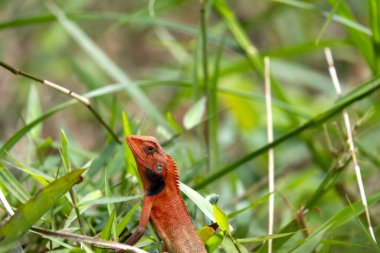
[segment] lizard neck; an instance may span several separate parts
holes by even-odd
[[[180,194],[179,185],[179,180],[178,171],[174,160],[169,156],[167,156],[167,171],[165,176],[155,173],[151,169],[145,168],[143,164],[138,164],[138,169],[143,182],[145,192],[147,196],[154,196],[159,194],[164,191],[168,192],[171,196]]]

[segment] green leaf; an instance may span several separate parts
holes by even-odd
[[[226,25],[236,41],[247,57],[250,63],[255,70],[261,75],[263,74],[263,64],[260,56],[259,56],[257,48],[252,44],[248,36],[239,23],[236,16],[233,12],[228,5],[225,0],[214,0],[214,6],[217,11],[223,18]]]
[[[33,83],[30,87],[27,106],[27,110],[25,119],[27,123],[29,123],[40,116],[42,114],[40,100],[38,94],[37,88]],[[36,126],[30,133],[29,135],[32,141],[38,140],[40,137],[42,130],[42,126]]]
[[[127,172],[135,176],[138,180],[141,187],[142,187],[142,182],[139,176],[137,169],[136,163],[133,155],[132,152],[126,142],[126,141],[123,142],[124,148],[124,155],[126,167]],[[123,110],[122,115],[122,120],[123,124],[124,136],[126,137],[132,134],[132,130],[131,130],[128,118],[125,112]]]
[[[229,234],[230,234],[230,231],[228,218],[226,214],[216,205],[213,205],[213,210],[216,221],[221,229],[225,231]]]
[[[53,108],[47,112],[23,127],[23,128],[19,129],[15,134],[4,143],[0,149],[0,158],[4,158],[5,154],[6,155],[5,151],[9,151],[23,136],[36,126],[57,112],[65,108],[70,105],[74,104],[75,103],[72,99],[72,101],[67,102]]]
[[[350,39],[355,46],[357,50],[359,50],[367,62],[367,63],[371,68],[374,73],[378,73],[376,69],[375,62],[375,56],[371,41],[369,37],[356,29],[346,25],[345,26]],[[331,0],[327,1],[333,6],[334,6],[340,1],[339,9],[337,9],[337,13],[351,22],[358,23],[349,6],[346,1],[342,1],[338,0]]]
[[[302,9],[311,11],[315,13],[319,13],[324,16],[327,17],[331,14],[329,13],[331,12],[325,11],[317,6],[317,5],[303,1],[295,0],[272,0],[275,2],[286,4],[290,6],[296,7]],[[353,20],[348,18],[343,15],[333,14],[332,18],[334,21],[350,28],[350,29],[354,29],[366,35],[371,36],[371,30],[367,27]]]
[[[105,187],[105,192],[106,198],[110,198],[112,196],[112,192],[109,185],[108,176],[107,172],[108,168],[105,171],[104,175]],[[108,214],[111,215],[115,212],[115,206],[113,202],[108,202],[107,204]],[[113,220],[113,224],[112,229],[113,239],[116,240],[117,238],[116,233],[116,229],[117,221],[115,220]]]
[[[380,2],[377,0],[368,0],[368,5],[369,17],[372,33],[373,34],[372,43],[373,44],[375,61],[376,73],[380,73]]]
[[[216,250],[222,243],[224,238],[225,232],[223,231],[214,235],[209,239],[205,245],[208,252],[210,253]]]
[[[99,239],[109,240],[111,236],[111,233],[113,226],[115,218],[116,215],[115,210],[113,210],[101,232],[99,236]],[[107,250],[103,249],[96,249],[95,251],[96,253],[107,252]]]
[[[18,160],[18,159],[10,154],[11,153],[6,152],[9,158],[19,166],[20,166],[20,168],[16,166],[14,167],[30,175],[40,183],[44,186],[48,185],[49,184],[48,181],[50,182],[54,180],[52,177],[38,170],[30,168],[19,161]]]
[[[92,200],[100,198],[102,196],[102,192],[100,190],[96,190],[89,193],[84,196],[82,196],[80,201],[82,202],[86,202],[86,201],[90,202]],[[75,220],[77,220],[77,214],[73,208],[65,221],[65,223],[63,227],[64,229],[68,229]],[[84,213],[85,211],[91,207],[91,205],[90,204],[82,205],[78,204],[80,214]],[[86,174],[87,176],[89,175],[87,174]]]
[[[172,114],[173,113],[167,112],[166,117],[168,121],[172,128],[176,130],[181,136],[183,132],[183,130],[182,129],[174,118]]]
[[[357,243],[347,241],[337,240],[329,239],[325,239],[321,241],[322,244],[337,245],[342,245],[350,247],[359,247],[368,248],[368,246],[367,244]]]
[[[247,33],[238,21],[237,17],[226,2],[225,0],[214,0],[214,6],[217,11],[223,18],[223,20],[226,25],[243,52],[247,59],[252,69],[259,75],[261,79],[265,79],[264,70],[264,66],[263,59],[260,55],[255,45],[251,41]],[[272,76],[270,76],[271,84],[273,95],[283,102],[288,103],[288,99],[282,89],[283,89]],[[297,117],[291,113],[287,113],[288,118],[295,123],[298,123],[299,121]]]
[[[224,252],[233,253],[248,253],[247,249],[241,244],[237,244],[233,239],[231,236],[225,236],[223,239],[222,244],[222,248],[226,251]]]
[[[29,193],[23,188],[23,186],[8,169],[1,165],[0,166],[0,176],[1,174],[0,180],[1,178],[0,183],[7,192],[16,198],[22,203],[25,203],[31,197]]]
[[[54,205],[56,201],[62,197],[67,192],[77,183],[81,182],[82,178],[81,175],[85,170],[78,169],[68,173],[50,184],[37,193],[35,196],[26,203],[20,207],[7,223],[0,227],[0,248],[9,245],[9,244],[18,240]]]
[[[293,249],[288,253],[309,253],[314,251],[315,247],[317,247],[320,242],[323,238],[325,234],[329,229],[331,227],[327,226],[322,229],[318,229],[317,231],[313,233],[313,235],[309,237],[303,242],[302,242],[300,246],[295,249]]]
[[[15,144],[25,135],[32,129],[40,124],[51,116],[60,111],[70,106],[78,103],[78,100],[71,99],[71,100],[56,106],[51,109],[42,115],[26,125],[20,129],[8,139],[3,144],[0,149],[0,158],[4,158],[6,154],[5,151],[10,151]],[[104,87],[97,89],[87,93],[83,96],[90,98],[100,96],[106,94],[110,94],[119,91],[118,89],[107,89],[107,87]],[[89,172],[97,171],[93,169]],[[125,86],[127,85],[123,85],[123,87]],[[109,145],[113,147],[115,146]]]
[[[202,97],[188,110],[184,117],[183,122],[185,129],[190,129],[202,122],[202,118],[206,108],[206,98],[204,97]]]
[[[240,214],[241,213],[246,211],[252,208],[262,204],[266,202],[267,202],[268,198],[269,200],[270,193],[267,194],[258,200],[254,202],[243,208],[242,208],[230,213],[228,216],[229,220],[230,219]]]
[[[125,217],[121,220],[119,224],[117,224],[116,228],[116,232],[117,236],[119,236],[125,228],[131,219],[133,215],[136,211],[140,205],[140,203],[136,203],[128,212]]]
[[[63,129],[61,129],[61,137],[62,155],[61,153],[62,157],[63,163],[66,170],[67,171],[71,171],[71,167],[70,163],[68,147],[68,141],[65,133]]]
[[[208,145],[209,169],[213,170],[219,167],[219,152],[218,129],[219,124],[218,111],[218,85],[220,76],[220,67],[222,60],[222,56],[225,44],[225,36],[218,47],[217,55],[215,59],[214,68],[214,72],[211,81],[209,86],[208,84],[207,99],[206,103],[207,105],[207,114],[206,116],[209,120],[207,125],[208,131]],[[209,1],[210,7],[212,2],[213,1]]]
[[[305,253],[312,252],[315,247],[323,240],[326,233],[332,230],[345,224],[359,215],[364,212],[364,209],[361,200],[354,202],[354,204],[347,206],[330,218],[323,224],[319,227],[300,245],[290,252],[297,253]],[[380,200],[380,193],[371,195],[367,198],[368,204],[368,208],[375,203]]]
[[[201,239],[204,244],[212,237],[215,232],[215,231],[212,227],[208,226],[203,226],[203,227],[197,230],[198,234],[199,235]]]
[[[196,161],[188,168],[186,170],[180,177],[181,182],[185,183],[186,184],[191,181],[197,176],[204,166],[207,161],[207,157],[205,156]]]
[[[213,206],[202,196],[197,192],[188,186],[181,182],[180,183],[180,189],[185,195],[191,199],[198,208],[211,220],[215,222],[216,221],[213,212]]]
[[[266,241],[270,239],[274,239],[283,237],[287,237],[292,235],[296,232],[290,232],[288,233],[275,234],[269,235],[261,236],[249,238],[243,238],[237,239],[235,240],[239,243],[245,243],[258,242],[262,242]]]
[[[137,199],[141,197],[142,196],[113,196],[115,197],[110,197],[95,199],[90,200],[82,201],[78,203],[78,206],[97,205],[103,205],[113,203],[119,203]]]

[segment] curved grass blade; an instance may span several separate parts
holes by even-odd
[[[0,160],[6,156],[6,151],[10,151],[15,144],[25,135],[32,129],[36,126],[56,113],[79,102],[73,99],[54,107],[39,117],[35,119],[20,129],[1,146],[0,151]],[[90,98],[108,94],[113,93],[118,91],[118,89],[104,89],[104,87],[89,92],[83,95],[85,97]]]
[[[232,235],[230,234],[231,232],[229,226],[229,222],[228,217],[218,206],[214,204],[213,207],[213,212],[217,223],[222,230],[227,232],[227,234]]]
[[[356,217],[364,212],[364,209],[360,200],[353,204],[346,207],[340,211],[315,230],[311,236],[306,239],[301,245],[291,251],[291,252],[296,253],[304,253],[313,252],[313,250],[320,242],[324,238],[324,234],[336,228],[345,224]],[[375,203],[380,200],[380,193],[372,195],[368,198],[368,202],[369,206]]]
[[[112,230],[113,230],[113,226],[115,219],[115,214],[116,216],[115,210],[114,208],[110,215],[104,227],[99,236],[99,239],[108,240],[110,239]],[[103,253],[107,252],[107,250],[101,249],[95,249],[94,253]]]
[[[22,203],[25,203],[31,197],[27,191],[23,188],[23,186],[15,177],[9,170],[2,165],[0,165],[0,187],[10,194],[12,194],[16,199]]]
[[[259,242],[263,242],[271,239],[275,239],[283,237],[288,237],[294,234],[296,232],[291,232],[287,233],[276,234],[261,236],[249,238],[245,238],[237,239],[235,240],[239,243],[246,243]]]
[[[35,81],[43,85],[45,85],[77,100],[81,103],[88,108],[88,109],[99,122],[110,134],[115,140],[117,142],[121,143],[117,136],[116,135],[103,119],[92,106],[90,100],[86,97],[80,95],[58,84],[51,82],[52,81],[42,79],[38,77],[32,75],[19,69],[12,66],[4,62],[0,61],[0,66],[4,68],[9,71],[15,75],[19,75],[24,77]]]
[[[122,196],[108,197],[95,199],[83,201],[78,203],[79,206],[83,206],[90,205],[88,206],[95,205],[106,205],[112,203],[119,203],[137,199],[141,197],[142,196],[137,195],[135,196]]]
[[[211,220],[214,222],[215,222],[214,211],[213,213],[213,208],[212,204],[205,199],[205,198],[188,186],[180,182],[180,190],[196,204],[201,211]]]
[[[172,80],[148,80],[136,81],[136,85],[137,84],[142,87],[165,86],[173,86],[187,88],[192,88],[192,82],[187,80]],[[218,85],[217,89],[218,93],[228,94],[236,96],[242,98],[261,102],[265,103],[265,98],[264,96],[241,90],[225,87],[219,87]],[[284,102],[277,99],[273,99],[272,102],[274,107],[275,107],[293,114],[300,117],[308,119],[311,117],[295,106]],[[86,94],[97,95],[101,92],[103,95],[123,90],[125,86],[129,86],[129,83],[114,83],[90,92]],[[177,130],[179,133],[181,131]]]
[[[0,248],[5,248],[12,243],[20,239],[53,205],[59,199],[77,183],[81,182],[82,179],[81,174],[86,170],[78,169],[67,174],[51,183],[40,191],[31,199],[26,203],[20,207],[7,223],[0,227]]]
[[[369,0],[368,3],[369,18],[373,36],[372,45],[373,43],[374,53],[374,58],[375,56],[374,62],[377,73],[380,73],[380,24],[380,2],[377,0]]]
[[[121,221],[117,224],[116,228],[116,232],[117,236],[121,236],[120,235],[126,227],[129,222],[131,219],[133,215],[140,205],[140,203],[136,203],[128,212]]]
[[[43,186],[45,186],[49,184],[49,182],[53,181],[55,179],[43,172],[33,168],[31,168],[25,165],[16,158],[6,151],[5,151],[8,156],[16,165],[14,168],[19,170],[31,176]]]
[[[371,36],[372,34],[371,30],[367,27],[354,21],[354,20],[350,19],[345,16],[338,13],[339,14],[336,14],[332,15],[332,20],[343,25],[349,27],[347,28],[353,29],[361,33],[366,35]],[[330,16],[330,12],[322,10],[315,5],[311,3],[308,3],[304,1],[290,0],[274,0],[272,1],[295,7],[301,9],[317,12],[326,17]]]
[[[93,42],[74,22],[70,21],[60,9],[56,6],[50,2],[48,2],[48,7],[56,17],[58,21],[75,41],[79,44],[98,65],[111,77],[118,81],[118,82],[129,83],[125,88],[132,100],[133,100],[145,111],[154,118],[156,122],[163,126],[167,130],[171,133],[175,132],[158,110],[140,89],[136,84],[132,82],[126,74]]]
[[[361,85],[357,88],[345,96],[334,106],[328,110],[318,115],[285,134],[277,138],[271,143],[260,148],[246,155],[232,163],[206,177],[203,181],[194,186],[195,190],[202,188],[221,177],[236,169],[247,162],[266,152],[270,149],[291,138],[298,135],[306,130],[321,124],[325,122],[335,115],[337,114],[350,105],[357,101],[361,100],[380,88],[380,79],[379,77],[371,81]]]
[[[379,74],[376,68],[375,63],[375,53],[372,46],[372,39],[368,35],[364,34],[356,29],[349,26],[345,25],[346,31],[347,29],[348,36],[357,49],[363,56],[374,74]],[[357,23],[355,17],[346,1],[334,0],[327,0],[334,7],[339,1],[339,7],[336,12],[344,18],[354,23]],[[371,32],[371,36],[373,36],[372,34]]]
[[[197,102],[195,102],[193,106],[188,110],[184,116],[183,121],[184,128],[188,130],[201,123],[203,115],[205,111],[206,105],[206,99],[205,97],[201,97]]]
[[[4,143],[0,149],[0,159],[5,157],[6,153],[5,151],[9,151],[23,136],[36,126],[54,114],[67,107],[70,105],[74,104],[76,102],[73,100],[70,101],[62,104],[53,108],[47,112],[20,129],[10,138]]]

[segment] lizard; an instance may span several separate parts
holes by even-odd
[[[127,137],[127,142],[136,161],[137,169],[140,175],[143,185],[145,194],[143,199],[142,208],[138,225],[136,231],[127,239],[126,244],[133,245],[142,237],[150,220],[155,230],[164,242],[164,250],[173,253],[208,253],[192,221],[180,192],[179,185],[179,178],[177,168],[173,158],[166,153],[155,138],[150,136],[131,135]]]

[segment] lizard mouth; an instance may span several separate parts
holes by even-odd
[[[137,162],[146,165],[146,162],[143,156],[144,154],[140,151],[141,147],[141,138],[138,138],[140,137],[135,135],[131,135],[126,138],[126,140],[128,145],[131,150],[136,161]],[[151,170],[150,168],[147,169]]]
[[[136,156],[140,158],[140,156],[136,150],[138,150],[138,145],[137,141],[138,139],[134,137],[136,136],[131,135],[126,138],[126,140],[128,145],[135,157],[136,157]]]
[[[136,140],[134,136],[132,135],[131,135],[126,138],[126,140],[128,145],[132,150],[135,143],[135,139]]]

